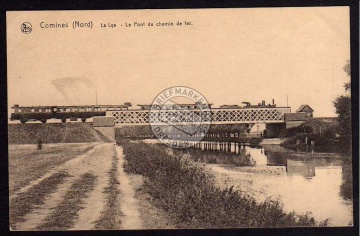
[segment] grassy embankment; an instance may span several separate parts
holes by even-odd
[[[201,166],[188,159],[168,154],[164,146],[158,145],[131,143],[125,140],[120,142],[124,149],[125,158],[127,162],[124,167],[126,172],[145,176],[144,189],[151,197],[155,205],[165,210],[173,220],[175,225],[180,228],[214,228],[237,227],[280,227],[303,226],[319,226],[324,223],[317,223],[313,218],[308,215],[298,215],[294,213],[285,213],[282,208],[282,204],[278,201],[269,200],[262,203],[258,203],[251,197],[242,192],[233,190],[233,187],[225,189],[221,189],[215,185],[214,177],[206,173]]]
[[[84,123],[64,123],[66,124],[58,123],[47,124],[33,123],[27,124],[8,124],[8,134],[9,144],[36,144],[40,140],[44,143],[73,143],[86,142],[109,141],[106,137],[97,131],[92,129],[92,124]]]

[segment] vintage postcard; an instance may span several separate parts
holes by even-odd
[[[10,227],[11,231],[123,230],[168,229],[334,227],[353,227],[353,196],[351,108],[350,32],[349,7],[337,7],[312,7],[204,9],[58,11],[8,11],[6,15],[7,39],[9,183]]]

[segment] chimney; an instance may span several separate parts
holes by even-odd
[[[274,106],[274,99],[272,99],[272,103]]]

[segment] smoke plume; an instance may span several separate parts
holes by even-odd
[[[95,95],[94,86],[91,80],[84,78],[80,78],[68,77],[66,78],[61,78],[55,79],[51,81],[57,91],[59,91],[68,104],[69,105],[81,105],[93,103]]]

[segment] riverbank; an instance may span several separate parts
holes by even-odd
[[[175,222],[176,228],[226,228],[231,227],[235,228],[244,227],[281,227],[304,226],[319,226],[324,224],[317,222],[307,214],[300,215],[293,213],[284,213],[280,202],[272,200],[258,203],[249,195],[237,190],[232,186],[228,188],[222,189],[216,186],[214,180],[214,176],[205,172],[203,168],[198,164],[185,157],[180,157],[168,150],[162,145],[146,144],[124,140],[118,143],[124,148],[125,158],[127,162],[125,172],[145,176],[144,189],[154,202],[156,206],[164,210],[170,219]]]

